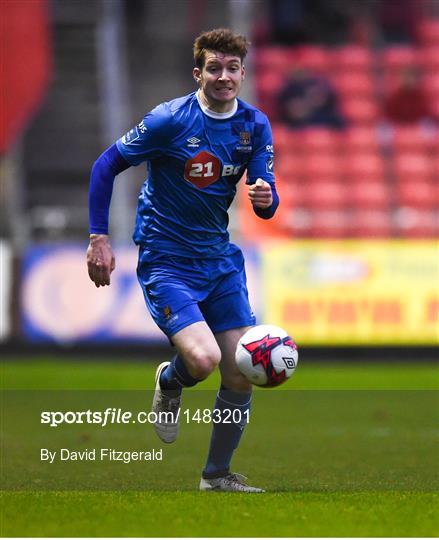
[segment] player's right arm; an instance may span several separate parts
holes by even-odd
[[[109,212],[114,180],[117,175],[132,165],[136,165],[160,155],[163,147],[169,134],[169,130],[172,125],[172,118],[166,105],[162,104],[146,115],[142,121],[103,153],[96,161],[92,169],[90,182],[89,197],[90,240],[87,252],[87,264],[89,276],[97,287],[110,285],[110,275],[115,267],[115,259],[108,235],[109,225]]]
[[[115,268],[115,259],[108,235],[109,219],[109,209],[115,176],[130,166],[114,144],[96,160],[93,166],[90,180],[89,201],[90,240],[87,252],[87,266],[90,279],[95,283],[96,287],[110,285],[110,274]]]

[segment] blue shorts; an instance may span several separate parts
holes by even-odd
[[[140,248],[137,274],[147,306],[155,322],[169,338],[185,327],[200,321],[205,321],[214,333],[245,326],[253,326],[257,322],[249,304],[243,255],[239,248],[231,244],[229,254],[220,257],[205,259],[185,258],[154,252]]]

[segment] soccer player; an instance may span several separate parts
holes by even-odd
[[[198,86],[198,91],[159,105],[145,116],[142,121],[103,153],[94,164],[91,175],[89,200],[90,212],[90,243],[87,253],[88,274],[97,287],[109,285],[115,261],[108,235],[108,216],[114,178],[126,168],[148,162],[147,178],[141,189],[133,238],[139,249],[137,273],[147,306],[153,318],[175,347],[177,353],[172,360],[157,367],[153,411],[174,413],[171,421],[155,423],[156,433],[166,444],[175,441],[178,433],[177,412],[180,408],[182,389],[193,386],[205,379],[219,365],[221,384],[214,407],[219,415],[226,410],[238,410],[241,414],[235,415],[236,423],[214,422],[208,457],[200,482],[200,490],[259,492],[264,490],[247,485],[242,475],[230,472],[230,462],[245,427],[251,400],[251,385],[237,368],[234,357],[238,340],[256,321],[249,304],[243,256],[240,249],[229,241],[227,211],[235,195],[237,182],[247,172],[248,197],[256,214],[264,220],[274,216],[279,201],[275,188],[273,169],[273,146],[271,130],[267,117],[254,107],[237,98],[245,74],[244,61],[248,44],[245,38],[226,29],[216,29],[202,34],[195,40],[193,76]]]

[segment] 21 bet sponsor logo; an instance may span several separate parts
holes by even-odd
[[[239,174],[241,166],[235,166],[231,164],[222,165],[220,160],[214,155],[209,152],[203,150],[187,161],[184,170],[184,179],[201,189],[203,189],[215,182],[222,176],[231,176]]]

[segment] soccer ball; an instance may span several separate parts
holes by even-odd
[[[294,341],[285,330],[273,325],[260,325],[251,328],[242,336],[238,343],[235,356],[237,365],[242,374],[254,385],[265,387],[275,387],[286,381],[295,371],[298,360],[298,350]]]

